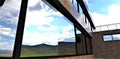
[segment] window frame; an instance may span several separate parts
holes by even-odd
[[[113,35],[120,34],[120,32],[116,33],[112,33],[104,34],[102,36],[102,40],[105,42],[109,42],[116,41],[120,41],[118,40],[114,40],[114,39]],[[104,39],[104,35],[111,35],[111,38],[113,39],[106,41]]]
[[[12,58],[15,59],[21,59],[20,54],[21,54],[21,50],[23,35],[25,23],[25,21],[27,9],[28,5],[27,7],[28,3],[28,0],[22,0],[21,5],[21,7],[19,17],[18,21],[19,19],[18,24],[16,36],[14,49]],[[90,34],[82,27],[70,13],[63,7],[59,1],[55,0],[45,0],[48,2],[59,11],[67,18],[74,24],[77,29],[78,27],[78,31],[79,30],[87,37],[91,39],[92,38]],[[31,59],[35,58],[34,59],[44,58],[47,59],[45,58],[58,57],[67,57],[65,56],[50,56],[46,57],[27,57],[27,58]],[[66,55],[69,56],[77,56],[75,55]],[[24,59],[23,57],[22,59]]]

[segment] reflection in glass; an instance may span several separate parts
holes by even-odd
[[[113,40],[120,40],[120,34],[113,34]]]
[[[75,40],[74,27],[72,23],[65,17],[60,13],[57,11],[52,10],[52,9],[40,0],[36,0],[36,2],[32,1],[34,0],[29,0],[28,4],[28,8],[26,18],[24,33],[23,38],[21,54],[21,57],[36,57],[40,56],[38,57],[45,56],[53,56],[70,55],[74,55],[75,53]]]
[[[103,37],[104,41],[112,41],[112,35],[104,35]]]
[[[6,0],[3,6],[1,7],[0,8],[0,57],[12,57],[13,50],[15,38],[17,26],[19,13],[20,10],[21,0]]]

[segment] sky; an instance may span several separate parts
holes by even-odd
[[[120,16],[120,10],[119,12],[120,8],[120,0],[98,0],[92,1],[94,0],[89,0],[87,1],[88,5],[89,8],[88,8],[94,22],[95,26],[103,25],[108,24],[116,23],[120,23],[120,19],[119,14]]]
[[[64,41],[65,42],[75,42],[74,28],[72,23],[65,17],[59,12],[54,10],[47,5],[41,1],[40,0],[32,1],[34,0],[29,0],[28,5],[27,15],[26,18],[25,29],[23,37],[23,45],[32,45],[43,44],[54,45],[58,45],[58,42]]]
[[[13,50],[13,49],[15,38],[16,33],[15,35],[16,32],[17,24],[19,11],[20,9],[20,5],[21,1],[19,0],[6,0],[4,5],[1,7],[0,8],[0,50]]]
[[[33,45],[42,44],[57,45],[59,41],[60,43],[61,41],[70,42],[75,42],[74,35],[74,31],[73,24],[67,20],[67,18],[62,15],[62,14],[57,11],[55,11],[50,8],[42,2],[40,1],[42,0],[29,0],[29,2],[27,12],[25,26],[24,34],[23,39],[23,45]],[[20,6],[20,0],[7,0],[3,6],[1,7],[0,8],[0,50],[12,50],[14,45],[15,38],[18,19]],[[115,23],[119,23],[120,21],[120,16],[119,18],[120,10],[120,1],[118,0],[109,0],[111,1],[105,0],[83,0],[87,3],[90,14],[95,25],[95,26],[108,24]]]

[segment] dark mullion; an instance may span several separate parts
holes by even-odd
[[[92,26],[93,29],[95,29],[95,27],[90,16],[88,11],[83,1],[84,0],[77,0],[77,1],[80,5],[83,11],[83,12],[88,19],[88,21],[89,21],[91,26]]]
[[[90,39],[89,38],[90,44],[90,54],[92,54],[93,53],[92,48],[92,39],[94,38]]]
[[[5,1],[6,0],[0,0],[0,6],[4,6],[3,5]]]
[[[88,37],[84,36],[85,44],[85,49],[86,53],[84,54],[88,54],[87,48],[88,50],[87,45],[87,38]]]
[[[87,19],[85,15],[85,22],[87,25]]]
[[[79,3],[77,1],[77,8],[78,14],[80,12],[79,7]]]
[[[76,55],[78,55],[78,51],[77,44],[77,37],[76,28],[74,24],[74,28],[75,36],[75,42],[76,40],[75,45],[76,49],[75,47],[76,51]]]
[[[90,38],[91,38],[91,37],[87,31],[81,26],[83,25],[80,25],[78,21],[71,15],[61,3],[57,0],[46,0],[46,1],[59,11],[66,17],[74,24],[75,24],[75,25],[82,33]]]
[[[26,13],[27,8],[28,0],[22,0],[21,5],[21,7],[20,11],[18,24],[16,36],[14,48],[13,55],[13,59],[20,59],[20,54],[22,43],[23,34],[25,21]]]

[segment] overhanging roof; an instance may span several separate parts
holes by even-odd
[[[77,0],[77,1],[80,5],[83,11],[83,12],[88,19],[88,21],[89,21],[92,28],[95,29],[95,27],[90,16],[85,4],[83,1],[84,0]]]

